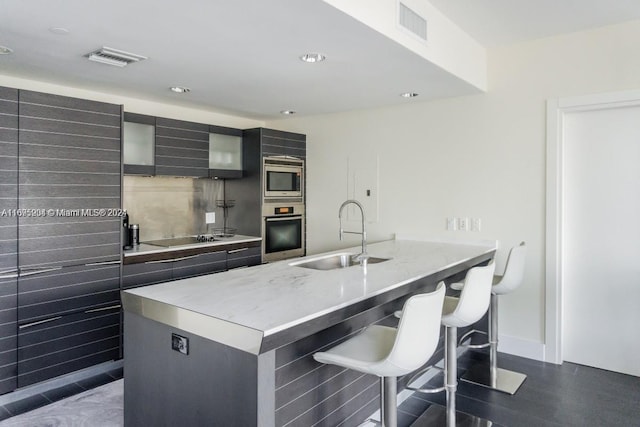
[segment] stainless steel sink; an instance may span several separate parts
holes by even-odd
[[[336,254],[324,257],[290,264],[292,266],[321,270],[329,270],[343,268],[347,268],[353,266],[359,266],[361,261],[353,259],[357,254],[344,253],[342,254]],[[366,260],[368,264],[375,264],[387,261],[391,258],[370,257]]]

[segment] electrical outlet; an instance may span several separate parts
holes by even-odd
[[[455,217],[447,217],[446,220],[446,229],[450,231],[455,231],[457,228],[456,220]]]
[[[171,349],[186,355],[190,354],[189,353],[189,345],[188,338],[179,335],[172,332]]]
[[[471,231],[476,232],[482,231],[481,230],[481,219],[479,218],[472,218],[471,221]]]
[[[206,212],[205,216],[205,220],[206,224],[210,224],[215,223],[215,212]]]
[[[461,217],[459,218],[458,219],[458,230],[465,231],[466,231],[470,228],[468,227],[469,219],[467,218]]]

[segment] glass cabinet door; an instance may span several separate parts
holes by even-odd
[[[125,164],[150,166],[154,165],[155,127],[152,125],[128,122],[124,122],[123,160]]]
[[[238,170],[242,170],[242,138],[239,136],[210,133],[209,136],[209,168],[212,169]]]

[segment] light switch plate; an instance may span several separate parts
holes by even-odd
[[[215,212],[206,212],[205,216],[205,220],[206,224],[211,224],[215,223]]]
[[[468,218],[463,217],[459,217],[461,218],[458,218],[458,230],[465,231],[466,231],[469,229],[468,225],[469,221]]]

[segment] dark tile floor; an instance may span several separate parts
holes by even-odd
[[[119,368],[89,378],[38,394],[29,397],[21,400],[5,404],[4,406],[0,406],[0,421],[32,410],[41,407],[68,397],[94,388],[122,378],[123,376],[123,369]]]
[[[550,364],[500,353],[499,358],[499,367],[527,374],[527,378],[515,395],[511,395],[461,381],[458,384],[456,404],[458,410],[493,422],[493,426],[558,427],[578,426],[629,427],[640,427],[640,378],[566,362],[561,365]],[[399,407],[399,426],[409,426],[432,404],[445,405],[444,393],[430,394],[414,394]],[[475,363],[486,362],[488,358],[486,353],[469,351],[458,359],[459,375],[463,375],[467,368]],[[442,385],[442,375],[438,375],[429,382],[433,385]]]

